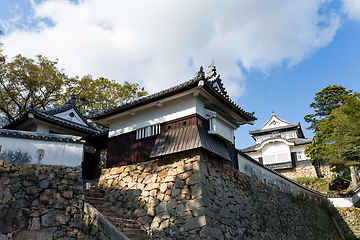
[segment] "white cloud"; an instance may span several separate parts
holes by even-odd
[[[360,20],[360,1],[358,0],[343,0],[343,11],[347,14],[350,19]]]
[[[14,29],[1,38],[6,48],[5,54],[12,57],[19,53],[29,57],[41,54],[51,59],[59,58],[59,64],[69,76],[91,74],[95,77],[101,76],[119,81],[139,82],[150,92],[161,90],[192,78],[201,65],[208,65],[213,59],[230,95],[237,98],[246,87],[245,78],[238,65],[239,60],[247,70],[259,69],[265,72],[286,62],[291,66],[297,64],[319,48],[327,46],[332,40],[340,24],[340,18],[333,14],[319,15],[319,9],[324,4],[324,0],[301,0],[295,1],[281,0],[271,1],[251,0],[227,0],[221,1],[209,0],[155,1],[137,0],[127,1],[107,0],[83,0],[77,4],[64,0],[49,0],[38,4],[32,3],[35,14],[31,17],[39,23],[31,30]],[[48,25],[49,18],[53,24]]]

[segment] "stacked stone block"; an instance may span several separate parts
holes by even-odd
[[[141,227],[156,238],[165,239],[336,239],[337,233],[325,209],[314,203],[285,194],[276,189],[265,185],[239,172],[215,157],[198,150],[186,153],[137,164],[104,170],[98,184],[106,190],[106,195],[118,208],[122,214],[136,219]]]
[[[83,211],[84,198],[82,180],[82,168],[26,164],[3,162],[0,161],[0,240],[15,239],[83,239],[89,235],[88,239],[95,239],[95,235],[101,236],[97,228],[91,225],[92,220]]]
[[[315,167],[311,165],[312,166],[306,166],[298,167],[293,169],[277,170],[278,172],[287,177],[291,179],[294,179],[300,177],[317,177],[316,170],[315,172]],[[330,178],[334,177],[334,173],[330,171],[330,166],[321,166],[320,168],[321,174],[325,177]]]

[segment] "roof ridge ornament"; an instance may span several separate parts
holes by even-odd
[[[76,96],[75,92],[73,92],[71,98],[65,105],[69,104],[70,105],[76,106]]]
[[[195,77],[200,78],[201,78],[205,76],[205,74],[203,70],[203,66],[201,66],[199,71],[197,72],[197,76]]]
[[[216,68],[216,67],[214,63],[214,59],[211,64],[207,67],[210,68],[209,72],[206,73],[206,77],[209,78],[210,82],[211,81],[215,80],[211,78],[218,78],[221,76],[215,72],[217,71]]]

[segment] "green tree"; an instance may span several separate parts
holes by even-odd
[[[71,98],[72,93],[77,94],[77,102],[81,111],[84,113],[87,111],[95,111],[108,108],[129,102],[132,99],[146,95],[148,93],[137,83],[131,84],[127,82],[123,84],[101,77],[93,80],[89,74],[80,79],[78,77],[70,78],[61,70],[57,69],[57,61],[52,61],[40,55],[36,56],[35,60],[18,55],[11,62],[5,62],[5,57],[0,58],[0,88],[0,112],[5,123],[13,120],[24,112],[31,102],[37,107],[43,109],[51,108],[62,105]],[[0,57],[2,48],[0,44]]]
[[[329,117],[333,110],[341,106],[344,102],[345,98],[351,94],[353,90],[346,90],[346,88],[340,85],[334,85],[323,88],[320,92],[316,92],[314,100],[309,107],[314,109],[314,114],[309,114],[304,117],[305,121],[311,124],[308,130],[313,130],[314,134],[314,142],[305,149],[305,152],[310,158],[311,163],[315,166],[318,166],[324,159],[324,153],[326,142],[329,136],[332,132],[332,129],[329,127],[325,129],[320,127],[329,122]],[[319,173],[318,176],[322,176]]]
[[[40,55],[36,56],[35,60],[26,58],[21,55],[17,55],[12,61],[7,63],[5,61],[0,67],[0,111],[4,114],[7,121],[13,120],[24,112],[31,101],[37,107],[43,109],[54,106],[64,93],[64,89],[75,83],[73,79],[67,77],[63,71],[57,68],[57,61],[52,61]]]
[[[328,133],[327,137],[324,141],[324,150],[322,153],[322,157],[327,159],[327,163],[334,167],[336,172],[344,171],[350,168],[352,173],[354,171],[353,167],[360,164],[360,95],[356,93],[348,96],[344,99],[344,103],[340,106],[332,111],[328,118],[328,121],[324,121],[319,124],[319,129]],[[352,177],[352,182],[357,180]]]
[[[137,83],[131,84],[127,82],[123,84],[118,83],[114,80],[110,80],[106,78],[101,77],[97,79],[92,79],[92,75],[88,75],[77,81],[72,85],[67,88],[67,92],[64,96],[63,102],[65,102],[69,99],[71,94],[75,93],[77,97],[77,102],[80,109],[84,114],[87,111],[96,111],[120,105],[126,103],[130,101],[134,98],[144,96],[148,93]]]

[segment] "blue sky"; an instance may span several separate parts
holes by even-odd
[[[352,0],[275,0],[271,1],[255,0],[228,0],[219,2],[214,0],[153,1],[137,0],[132,1],[100,0],[73,1],[61,0],[0,0],[0,28],[4,33],[0,40],[5,46],[5,53],[9,60],[17,54],[32,58],[39,53],[52,60],[59,59],[59,66],[70,76],[91,74],[94,78],[101,76],[121,82],[127,81],[138,82],[151,93],[183,82],[193,77],[202,64],[205,68],[214,60],[218,70],[231,97],[247,111],[254,112],[258,119],[253,126],[242,126],[236,133],[236,148],[245,148],[255,143],[247,132],[257,129],[270,118],[272,111],[281,118],[293,123],[301,122],[306,137],[311,137],[312,133],[306,130],[308,124],[304,122],[304,116],[312,112],[309,106],[317,92],[329,85],[336,84],[360,92],[360,1]]]

